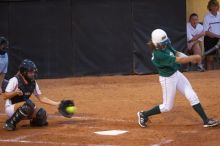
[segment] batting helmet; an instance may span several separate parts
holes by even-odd
[[[171,45],[171,42],[168,37],[165,31],[161,29],[156,29],[152,32],[151,36],[153,44],[157,47],[160,46],[164,46]]]

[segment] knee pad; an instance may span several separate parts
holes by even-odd
[[[31,100],[27,100],[19,109],[20,113],[26,117],[31,116],[33,114],[35,106],[33,102]]]
[[[30,122],[32,126],[44,126],[48,125],[47,119],[47,115],[46,111],[42,108],[41,108],[37,111],[36,115],[37,116],[30,121]]]

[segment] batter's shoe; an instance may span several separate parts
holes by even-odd
[[[138,122],[141,127],[143,128],[147,127],[148,117],[145,117],[143,114],[143,112],[138,112],[137,114],[138,118]]]
[[[197,71],[201,72],[205,72],[205,69],[202,64],[199,64],[197,67]]]
[[[220,123],[218,120],[208,119],[207,122],[204,123],[203,127],[208,128],[206,127],[211,127],[218,126]]]

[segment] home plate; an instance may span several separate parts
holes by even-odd
[[[114,136],[123,134],[128,132],[129,131],[119,130],[110,130],[106,131],[100,131],[94,132],[95,134],[102,135]]]

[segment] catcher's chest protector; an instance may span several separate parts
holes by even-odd
[[[36,86],[36,82],[34,81],[30,82],[27,84],[25,84],[25,83],[21,76],[20,75],[16,75],[18,76],[14,76],[18,79],[18,87],[23,93],[23,95],[22,96],[18,96],[18,95],[14,97],[11,98],[11,99],[12,104],[19,103],[17,102],[22,102],[30,98],[30,97],[34,91]]]

